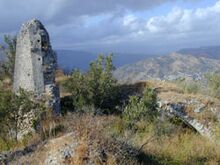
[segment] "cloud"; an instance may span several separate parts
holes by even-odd
[[[16,30],[21,23],[29,19],[34,17],[38,18],[47,24],[53,24],[58,25],[67,24],[71,22],[77,23],[86,16],[90,17],[100,15],[100,14],[124,12],[128,10],[133,11],[147,10],[164,3],[169,2],[178,1],[176,0],[117,0],[30,0],[0,0],[0,16],[1,24],[0,31],[5,32],[13,30]]]
[[[106,0],[31,0],[0,0],[0,21],[1,19],[0,33],[4,33],[17,32],[22,23],[34,17],[40,19],[49,31],[53,44],[55,48],[79,49],[97,51],[102,51],[137,52],[155,53],[175,49],[182,47],[217,44],[220,40],[216,36],[220,34],[220,1],[216,2],[213,6],[194,9],[186,9],[180,6],[178,7],[173,6],[172,10],[165,14],[157,13],[157,16],[140,17],[137,13],[147,12],[151,13],[152,9],[166,3],[172,6],[172,2],[187,2],[182,0]],[[190,2],[197,0],[187,0]]]
[[[116,29],[118,25],[115,23],[111,26],[114,30],[101,28],[92,26],[89,28],[85,27],[87,23],[92,21],[96,17],[110,15],[111,19],[109,19],[110,23],[116,21],[112,21],[115,17],[119,17],[124,14],[127,10],[135,11],[140,10],[147,10],[151,8],[171,0],[139,0],[138,3],[134,0],[30,0],[0,0],[0,23],[1,21],[0,32],[1,34],[10,33],[16,33],[19,29],[22,23],[28,20],[33,18],[37,18],[41,20],[45,26],[56,31],[51,31],[55,36],[59,38],[63,38],[62,35],[66,36],[68,39],[64,39],[72,41],[71,36],[81,42],[87,35],[87,37],[91,39],[93,35],[90,37],[90,29],[94,30],[98,28],[99,32],[94,31],[98,38],[106,35],[108,30],[112,33],[117,31]],[[66,35],[66,32],[73,34],[71,35]],[[102,21],[99,23],[107,23]],[[82,36],[80,34],[82,30]]]
[[[207,32],[207,30],[216,30],[216,29],[220,24],[220,2],[217,2],[214,6],[205,8],[201,8],[194,10],[190,10],[178,8],[174,8],[171,12],[164,16],[153,17],[148,20],[146,24],[146,28],[147,28],[149,32],[156,33],[182,33],[201,32]]]
[[[102,44],[109,48],[109,50],[113,50],[126,52],[149,53],[157,53],[166,52],[177,49],[185,47],[194,47],[212,45],[219,45],[220,41],[219,34],[220,36],[220,0],[212,6],[200,8],[192,9],[187,9],[179,7],[174,7],[171,11],[164,15],[160,15],[155,17],[152,17],[145,19],[139,17],[134,14],[126,14],[120,17],[115,18],[113,22],[107,21],[105,22],[110,22],[110,24],[106,24],[101,28],[110,29],[114,29],[114,33],[109,32],[105,30],[105,35],[95,41],[76,43],[77,46],[86,47],[86,48],[90,47],[98,50],[98,45]],[[96,38],[95,32],[93,37]]]
[[[219,45],[220,39],[216,36],[220,36],[220,0],[214,4],[214,5],[210,7],[194,9],[194,10],[178,8],[173,8],[171,12],[165,15],[149,18],[151,19],[147,20],[145,25],[146,29],[143,34],[142,37],[146,39],[146,41],[155,41],[155,45],[165,45],[168,47],[174,47],[178,48],[185,47],[193,47],[211,45]]]

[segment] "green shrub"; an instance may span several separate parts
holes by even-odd
[[[175,117],[172,118],[166,117],[164,115],[163,120],[157,120],[154,124],[154,135],[158,138],[162,137],[163,136],[170,136],[176,133],[181,129],[182,129],[184,125],[182,121],[179,118]]]
[[[123,118],[127,126],[127,127],[132,129],[136,128],[136,123],[141,120],[152,121],[154,120],[158,113],[157,110],[157,96],[153,89],[146,88],[144,92],[142,97],[140,98],[139,98],[136,96],[131,96],[129,100],[128,104],[125,108],[123,114]]]
[[[5,62],[1,64],[0,65],[0,70],[1,70],[0,74],[6,76],[10,77],[12,80],[14,70],[15,62],[16,46],[16,38],[17,40],[16,36],[4,35],[4,40],[6,47],[4,48],[4,52],[6,57],[6,62]],[[3,47],[5,46],[1,46],[0,44],[1,47]]]
[[[74,70],[71,75],[69,79],[64,83],[64,87],[67,91],[71,93],[71,97],[72,105],[73,105],[75,109],[81,110],[84,105],[89,104],[89,97],[88,82],[86,79],[86,76],[78,70]]]
[[[91,63],[90,66],[89,70],[85,73],[83,73],[78,70],[74,70],[71,75],[70,77],[63,85],[66,90],[71,93],[71,95],[73,106],[76,110],[80,111],[84,111],[85,107],[94,107],[94,108],[99,110],[99,112],[105,112],[113,110],[116,106],[118,101],[117,97],[118,93],[118,87],[116,79],[113,77],[112,73],[114,69],[114,67],[112,63],[112,55],[109,56],[105,58],[104,56],[100,55],[97,60]]]
[[[10,139],[15,139],[13,140],[17,141],[17,137],[19,130],[19,126],[26,116],[25,115],[29,112],[34,109],[36,109],[38,104],[34,102],[29,98],[31,98],[31,94],[21,89],[20,88],[19,95],[13,93],[13,91],[0,89],[0,128],[1,126],[0,136],[3,140],[5,136],[10,137]]]
[[[187,80],[184,78],[182,78],[175,81],[175,82],[181,89],[184,93],[196,94],[197,93],[201,92],[201,84],[198,82],[191,80]]]
[[[210,74],[206,74],[205,76],[208,82],[209,91],[212,96],[216,97],[220,97],[220,74],[216,73],[208,73]]]

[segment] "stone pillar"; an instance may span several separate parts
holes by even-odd
[[[60,102],[59,89],[55,83],[55,72],[57,65],[57,60],[55,52],[52,49],[48,33],[45,28],[39,20],[33,19],[22,25],[20,32],[17,36],[16,55],[15,64],[14,77],[13,88],[14,92],[18,92],[19,88],[23,88],[25,90],[33,92],[38,98],[44,96],[46,96],[48,104],[48,107],[52,108],[56,113],[60,113]]]

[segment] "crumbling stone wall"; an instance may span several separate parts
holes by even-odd
[[[48,33],[45,28],[39,20],[33,19],[22,25],[20,32],[17,36],[16,55],[15,63],[14,80],[13,88],[15,92],[18,92],[19,88],[22,88],[28,91],[32,91],[38,98],[42,97],[47,98],[48,106],[52,108],[56,113],[60,113],[60,104],[59,89],[55,83],[55,72],[57,65],[56,53],[52,49]]]

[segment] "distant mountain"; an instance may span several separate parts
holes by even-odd
[[[203,78],[204,73],[211,72],[220,72],[220,60],[207,58],[203,57],[197,57],[189,55],[184,55],[176,53],[172,53],[172,54],[165,56],[152,58],[118,68],[114,73],[114,76],[122,82],[133,82],[142,81],[150,79],[170,80],[174,80],[177,79],[181,77],[187,77],[189,78],[198,80]]]
[[[58,61],[58,65],[62,68],[68,70],[72,70],[73,68],[77,68],[83,70],[87,70],[89,66],[89,64],[97,58],[99,54],[97,53],[98,54],[93,53],[80,51],[70,50],[56,50]],[[148,58],[146,57],[150,57],[150,55],[131,54],[119,53],[113,53],[113,62],[116,67],[120,67],[121,66],[139,61]]]
[[[176,52],[182,54],[191,55],[199,57],[204,57],[216,59],[220,59],[220,46],[206,46],[208,47],[192,48],[188,48],[182,49]]]
[[[114,53],[113,56],[114,54],[113,58],[113,62],[114,64],[117,68],[125,65],[137,62],[141,60],[144,60],[154,56],[155,57],[156,55],[139,54],[134,54],[124,53]]]

